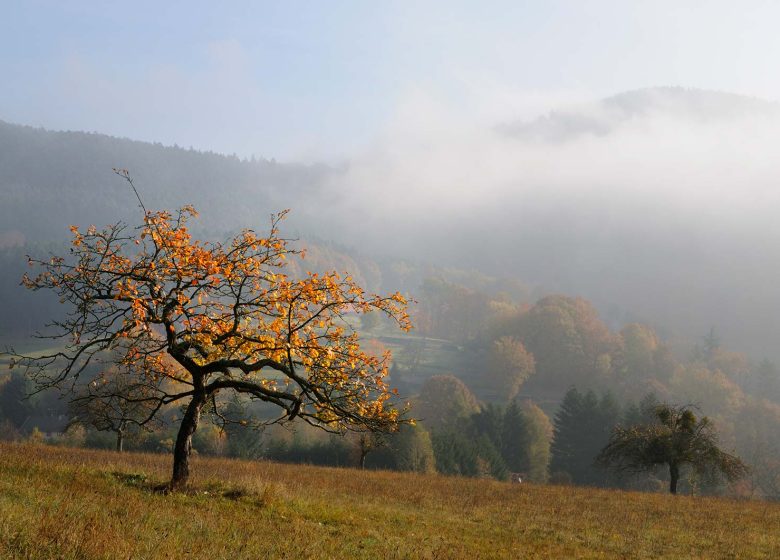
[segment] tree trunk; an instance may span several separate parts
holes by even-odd
[[[679,471],[679,466],[676,464],[669,464],[670,480],[670,494],[677,494],[677,486],[680,474]]]
[[[361,449],[360,456],[359,465],[360,469],[364,469],[365,467],[365,462],[368,451],[366,450]]]
[[[196,395],[192,399],[189,404],[180,425],[174,449],[173,474],[170,486],[172,490],[179,490],[184,488],[188,483],[190,471],[189,466],[189,462],[192,446],[192,437],[196,430],[200,419],[201,410],[206,401],[206,394]]]
[[[117,432],[116,449],[116,451],[121,453],[123,450],[124,431],[120,428]]]

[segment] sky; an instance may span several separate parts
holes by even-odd
[[[409,119],[410,109],[442,114],[434,123],[456,118],[463,123],[487,123],[533,117],[551,109],[644,87],[675,85],[732,92],[774,100],[780,99],[780,74],[775,70],[780,45],[780,2],[664,1],[601,1],[411,2],[330,1],[312,2],[80,2],[0,0],[0,72],[6,84],[0,90],[0,120],[55,129],[83,130],[225,153],[300,161],[338,161],[366,149],[393,130],[398,119]]]

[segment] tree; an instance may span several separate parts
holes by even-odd
[[[508,327],[511,333],[518,337],[534,357],[537,372],[528,383],[536,387],[563,392],[569,385],[597,377],[608,364],[609,355],[614,349],[617,339],[600,319],[595,308],[585,299],[553,295],[541,299],[528,311],[519,315]]]
[[[0,386],[0,403],[2,403],[4,417],[8,420],[17,428],[21,428],[34,410],[34,406],[29,398],[32,388],[28,378],[22,372],[13,372],[8,380]]]
[[[455,430],[440,430],[432,432],[431,437],[437,470],[442,473],[475,477],[491,477],[505,480],[508,476],[508,469],[500,453],[495,446],[485,434],[473,437],[461,431]]]
[[[156,416],[156,387],[152,387],[146,378],[139,381],[139,372],[125,371],[112,367],[98,375],[89,382],[74,388],[74,394],[69,407],[74,418],[71,423],[78,422],[94,428],[99,431],[108,431],[116,434],[116,450],[122,453],[125,438],[129,430],[140,427],[151,429]]]
[[[495,388],[501,396],[501,400],[512,401],[518,393],[522,385],[535,371],[534,357],[529,353],[520,341],[510,336],[503,336],[492,342],[489,352],[487,363],[487,380],[491,386]]]
[[[479,403],[474,395],[464,382],[453,375],[435,375],[428,378],[420,389],[420,393],[417,398],[415,406],[419,408],[421,420],[430,430],[436,430],[450,428],[479,411]]]
[[[431,376],[422,386],[416,404],[423,423],[431,430],[443,429],[452,427],[460,421],[479,411],[479,405],[477,399],[464,383],[456,377],[451,375]]]
[[[518,402],[514,399],[504,411],[500,426],[500,448],[503,457],[509,469],[513,472],[528,473],[528,435],[525,416]]]
[[[610,434],[620,415],[619,407],[611,393],[605,393],[600,398],[591,389],[584,394],[572,387],[566,394],[555,416],[551,467],[553,472],[566,472],[576,484],[604,486],[607,482],[605,473],[594,465],[594,460],[598,453],[609,440]]]
[[[625,472],[641,472],[655,469],[659,464],[668,466],[670,479],[669,492],[676,495],[681,468],[688,465],[701,475],[723,474],[728,481],[734,481],[747,473],[747,467],[740,459],[719,449],[716,431],[707,416],[697,419],[690,406],[675,406],[668,404],[659,404],[655,411],[656,423],[625,428],[621,426],[615,427],[609,442],[600,453],[597,460],[600,464]]]
[[[431,473],[436,471],[434,454],[430,434],[417,424],[413,426],[402,426],[398,433],[392,436],[391,449],[395,457],[395,466],[398,470],[425,473]]]
[[[755,399],[751,398],[742,409],[735,420],[735,429],[739,435],[737,442],[737,450],[750,466],[749,483],[752,493],[757,493],[769,499],[780,500],[780,406],[765,399]]]
[[[389,402],[393,394],[385,382],[389,354],[378,358],[361,351],[359,336],[345,319],[347,314],[380,311],[393,318],[404,331],[411,328],[404,297],[398,293],[385,296],[369,295],[347,275],[308,273],[297,278],[284,274],[288,258],[304,256],[279,234],[278,227],[286,212],[272,216],[270,233],[264,238],[247,229],[226,243],[201,241],[192,238],[186,223],[197,214],[192,207],[184,207],[176,213],[145,211],[143,224],[131,231],[121,222],[100,230],[91,226],[84,234],[74,225],[71,254],[42,260],[31,258],[29,263],[43,270],[36,276],[24,276],[23,285],[33,290],[52,290],[71,308],[66,318],[54,323],[50,337],[64,342],[64,349],[41,356],[24,356],[11,352],[40,388],[70,386],[92,361],[110,360],[119,352],[118,365],[138,372],[136,382],[147,384],[156,409],[176,402],[185,406],[173,452],[172,490],[184,487],[189,480],[192,439],[206,404],[218,415],[227,394],[237,392],[279,406],[282,415],[274,422],[286,422],[298,418],[334,433],[349,430],[394,431],[404,415]],[[127,171],[118,171],[131,183]]]
[[[357,458],[358,465],[360,469],[364,469],[366,460],[368,454],[387,445],[387,441],[383,434],[375,432],[359,432],[354,434],[352,440]]]
[[[526,461],[525,468],[520,470],[528,474],[528,481],[542,483],[547,481],[547,476],[550,463],[550,444],[553,429],[549,419],[542,409],[530,401],[526,401],[523,405],[523,417],[524,439],[526,447]]]
[[[372,453],[367,462],[369,468],[377,468],[426,473],[435,472],[436,468],[431,436],[421,425],[404,425],[396,433],[389,435],[385,438],[385,445]]]

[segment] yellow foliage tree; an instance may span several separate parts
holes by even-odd
[[[368,294],[349,277],[333,272],[292,277],[284,273],[288,258],[304,256],[279,234],[279,224],[286,212],[272,216],[269,235],[262,237],[247,229],[226,243],[198,241],[191,236],[186,223],[198,214],[188,205],[176,213],[148,211],[144,208],[144,223],[132,230],[120,222],[101,230],[91,227],[83,233],[74,225],[71,253],[68,258],[30,259],[30,264],[43,269],[35,276],[25,276],[22,283],[31,290],[52,289],[71,309],[66,319],[54,323],[55,331],[48,336],[65,341],[63,349],[44,356],[13,355],[40,387],[70,387],[91,362],[111,359],[149,387],[147,398],[154,402],[150,418],[165,405],[182,402],[185,410],[175,443],[171,489],[181,489],[189,481],[192,438],[205,407],[219,416],[224,393],[237,392],[278,406],[282,412],[276,423],[298,418],[328,431],[395,431],[404,416],[390,401],[393,392],[385,382],[390,352],[378,357],[362,350],[358,336],[345,319],[348,314],[380,311],[394,319],[402,330],[411,329],[405,298],[399,293],[382,296]],[[118,173],[133,184],[125,170]]]

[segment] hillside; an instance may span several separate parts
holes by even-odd
[[[614,329],[636,320],[656,326],[665,336],[695,339],[714,326],[728,344],[757,358],[780,359],[777,343],[780,272],[774,264],[774,250],[780,238],[773,211],[778,203],[776,184],[780,174],[774,155],[780,114],[777,104],[735,94],[677,88],[648,88],[574,106],[563,106],[524,121],[508,115],[503,122],[476,131],[446,122],[448,133],[405,128],[336,166],[252,160],[83,132],[52,131],[0,122],[0,246],[26,252],[30,242],[60,242],[69,224],[102,225],[122,219],[135,224],[138,210],[131,192],[111,171],[112,166],[130,169],[149,208],[173,208],[190,203],[203,212],[196,233],[213,238],[244,227],[263,228],[270,212],[292,208],[285,230],[288,235],[339,242],[375,259],[381,255],[526,282],[540,292],[579,295],[593,301]],[[384,289],[413,289],[418,286],[384,282]],[[5,287],[0,287],[0,298],[15,299]]]
[[[293,206],[301,211],[318,198],[323,181],[334,170],[322,165],[281,164],[271,160],[241,160],[236,157],[113,137],[101,134],[70,131],[51,131],[0,121],[0,187],[4,202],[0,209],[0,247],[22,239],[44,241],[60,239],[69,224],[91,224],[102,225],[120,220],[137,222],[138,210],[132,193],[112,172],[112,167],[125,168],[131,171],[147,206],[151,208],[177,208],[187,203],[205,211],[201,229],[219,232],[266,225],[269,213]]]
[[[166,455],[126,454],[4,443],[0,447],[0,557],[48,559],[91,558],[523,558],[541,557],[576,558],[772,558],[780,554],[780,504],[646,494],[567,487],[541,486],[459,478],[323,468],[231,460],[197,459],[195,490],[187,495],[161,495],[152,488],[167,477],[170,459]]]

